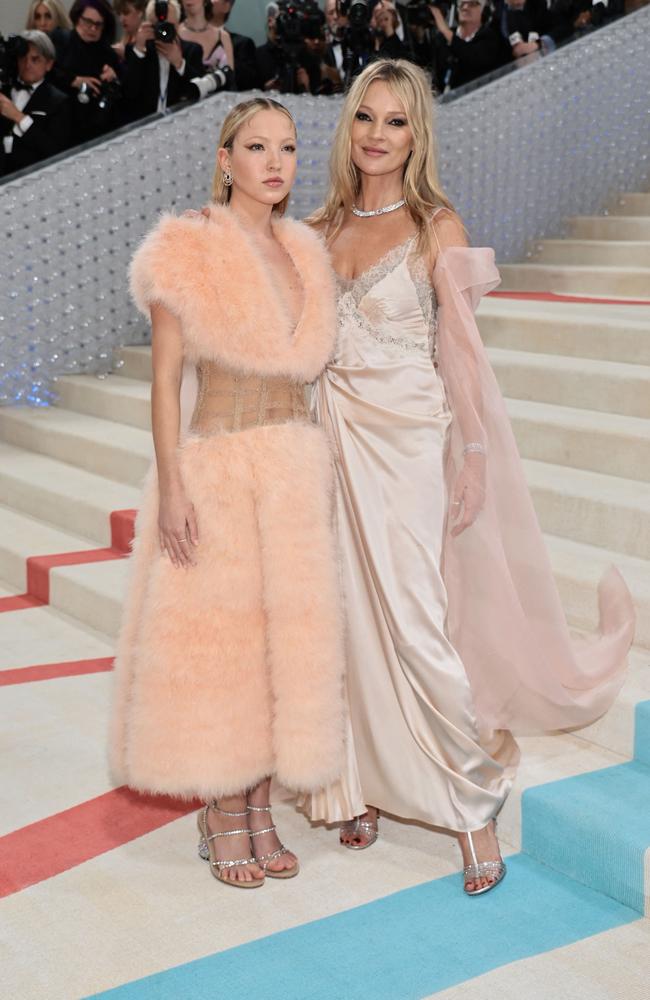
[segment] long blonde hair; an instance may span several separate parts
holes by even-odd
[[[433,128],[433,99],[426,76],[420,68],[405,60],[382,59],[370,64],[355,78],[345,99],[334,137],[330,161],[330,182],[325,204],[307,220],[310,224],[322,226],[330,240],[339,231],[344,216],[351,208],[360,190],[360,172],[353,162],[351,154],[351,132],[355,117],[369,86],[376,81],[384,81],[403,105],[414,139],[413,151],[406,163],[403,180],[403,195],[408,210],[419,231],[419,252],[427,252],[430,246],[430,222],[433,212],[441,206],[453,211],[453,206],[443,191],[438,173],[436,145]]]
[[[34,18],[37,7],[42,4],[48,9],[52,16],[54,21],[54,28],[72,29],[72,23],[64,7],[62,0],[32,0],[28,12],[26,22],[26,29],[31,30],[35,28]]]
[[[232,108],[224,120],[221,130],[219,141],[219,148],[225,148],[232,151],[234,140],[240,128],[258,112],[264,110],[280,112],[290,121],[294,132],[296,131],[295,121],[287,108],[279,102],[270,98],[253,98],[239,103]],[[217,161],[212,188],[212,200],[218,204],[226,204],[230,201],[231,187],[224,184],[224,175],[218,160]],[[281,215],[285,213],[289,199],[289,193],[282,201],[273,206],[273,212]]]

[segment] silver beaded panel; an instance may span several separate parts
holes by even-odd
[[[0,187],[3,239],[0,266],[0,403],[24,402],[47,406],[55,397],[56,375],[77,372],[108,373],[116,345],[145,342],[148,333],[127,296],[126,267],[132,252],[161,209],[199,207],[208,197],[219,129],[225,113],[244,95],[223,94]],[[615,192],[646,187],[649,179],[650,128],[648,102],[650,75],[647,40],[650,35],[650,6],[618,22],[439,109],[438,129],[441,174],[447,191],[464,218],[475,245],[493,245],[501,262],[522,259],[539,236],[561,233],[565,216],[600,211]],[[323,202],[332,132],[340,109],[340,98],[287,97],[283,98],[297,119],[300,139],[299,175],[290,207],[293,215],[301,218]]]

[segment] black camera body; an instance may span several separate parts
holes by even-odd
[[[406,17],[409,24],[415,27],[422,27],[429,28],[435,25],[427,0],[407,0]],[[442,9],[442,4],[437,5]]]
[[[6,39],[0,32],[0,88],[11,84],[18,78],[18,60],[28,53],[29,47],[28,41],[19,35],[9,35]]]
[[[156,0],[154,12],[155,21],[154,26],[154,38],[158,41],[166,43],[170,43],[174,42],[177,36],[176,26],[168,20],[169,5],[168,0]]]
[[[280,0],[276,24],[277,40],[279,44],[299,46],[305,38],[319,38],[322,32],[324,23],[324,16],[316,0]]]

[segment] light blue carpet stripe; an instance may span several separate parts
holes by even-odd
[[[245,1000],[258,996],[268,1000],[349,1000],[354,996],[369,995],[375,1000],[417,1000],[508,963],[554,949],[638,919],[636,912],[519,854],[508,859],[508,874],[503,885],[485,896],[473,899],[463,896],[459,875],[432,881],[351,910],[224,951],[97,995],[118,1000]],[[218,892],[233,892],[215,885],[215,915],[219,908]],[[292,892],[291,884],[279,888]],[[309,879],[306,870],[299,879]]]
[[[644,853],[650,845],[650,769],[636,760],[625,764],[532,788],[525,791],[522,803],[522,848],[527,853],[558,871],[619,901],[643,914],[644,905]]]
[[[635,711],[635,758],[638,762],[650,767],[650,701],[645,701],[637,704]]]

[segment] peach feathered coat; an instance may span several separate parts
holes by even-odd
[[[176,570],[158,546],[158,492],[154,467],[149,475],[137,521],[130,584],[116,659],[116,679],[111,738],[111,761],[115,779],[141,791],[202,798],[235,793],[274,773],[287,788],[313,791],[339,776],[343,738],[342,681],[342,626],[331,512],[331,456],[322,430],[306,422],[293,422],[207,436],[187,435],[178,448],[184,487],[197,512],[199,539],[196,567]],[[209,359],[238,374],[283,375],[308,384],[322,371],[332,352],[336,330],[333,277],[321,240],[303,224],[285,219],[274,221],[275,234],[291,257],[304,285],[304,309],[295,330],[264,258],[229,208],[215,206],[208,221],[164,216],[140,247],[131,265],[131,290],[137,305],[148,316],[151,303],[161,303],[180,318],[185,357],[193,362]]]

